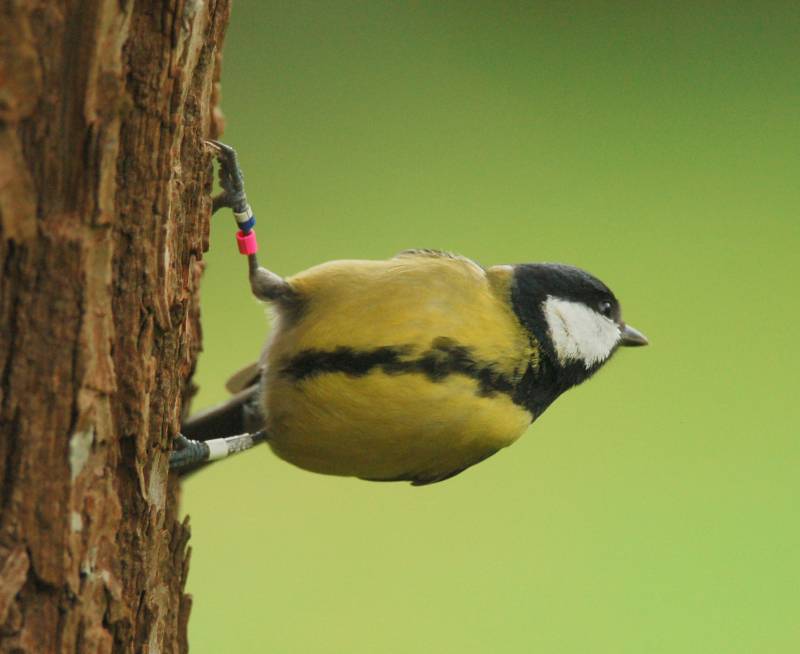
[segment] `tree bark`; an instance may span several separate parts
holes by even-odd
[[[185,652],[189,599],[183,592],[188,568],[188,525],[177,522],[178,487],[168,472],[168,453],[179,422],[200,343],[197,294],[210,217],[211,164],[202,140],[218,135],[221,120],[215,108],[220,49],[229,14],[229,0],[166,0],[158,2],[123,0],[3,0],[0,4],[0,503],[0,652],[30,653]]]

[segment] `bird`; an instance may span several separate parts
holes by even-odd
[[[183,424],[171,462],[176,471],[191,471],[211,460],[266,442],[278,457],[308,471],[378,481],[406,481],[417,487],[449,479],[515,442],[562,393],[592,377],[621,347],[647,345],[647,337],[623,320],[619,301],[611,290],[592,274],[571,265],[542,262],[484,267],[468,257],[433,249],[411,249],[385,260],[342,260],[323,263],[285,279],[257,264],[252,210],[247,203],[235,149],[214,140],[211,145],[219,161],[223,192],[213,205],[231,207],[241,229],[236,233],[240,251],[248,256],[251,288],[256,297],[272,305],[275,319],[260,360],[236,374],[227,384],[233,398],[223,404],[193,416]]]

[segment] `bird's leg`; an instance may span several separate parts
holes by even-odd
[[[177,448],[170,453],[170,469],[187,472],[204,463],[214,461],[249,449],[262,442],[267,440],[266,432],[262,430],[252,433],[248,433],[203,441],[190,440],[180,434],[176,437],[175,441]]]
[[[249,277],[252,291],[257,298],[264,301],[287,301],[294,295],[290,285],[278,275],[264,268],[259,266],[256,253],[258,249],[254,228],[255,218],[246,197],[242,172],[239,167],[236,153],[233,148],[218,141],[213,140],[206,142],[214,151],[219,163],[219,178],[223,191],[213,199],[213,212],[222,207],[229,207],[233,210],[239,229],[236,237],[240,253],[248,255]]]
[[[219,163],[219,180],[223,191],[212,200],[213,213],[223,207],[231,208],[239,228],[236,237],[240,252],[248,256],[250,283],[254,294],[262,300],[280,300],[291,297],[292,290],[289,284],[279,276],[259,266],[256,255],[258,247],[254,232],[255,218],[246,197],[243,177],[234,149],[217,141],[206,141],[207,145],[212,148]],[[201,441],[191,440],[180,434],[175,438],[175,448],[170,455],[170,468],[184,474],[204,464],[248,449],[266,440],[266,431],[253,432]]]

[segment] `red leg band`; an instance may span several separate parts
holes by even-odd
[[[239,251],[241,254],[248,255],[257,253],[258,249],[258,244],[256,239],[256,235],[254,230],[249,231],[246,235],[240,229],[236,235],[237,242]]]

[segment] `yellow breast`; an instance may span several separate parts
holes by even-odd
[[[289,462],[313,471],[373,479],[406,479],[429,482],[450,476],[516,440],[531,422],[531,414],[513,402],[513,388],[535,354],[507,299],[510,271],[500,268],[485,270],[469,260],[455,257],[402,256],[386,261],[340,261],[317,266],[288,280],[302,300],[297,314],[280,316],[265,358],[266,371],[263,400],[273,451]]]

